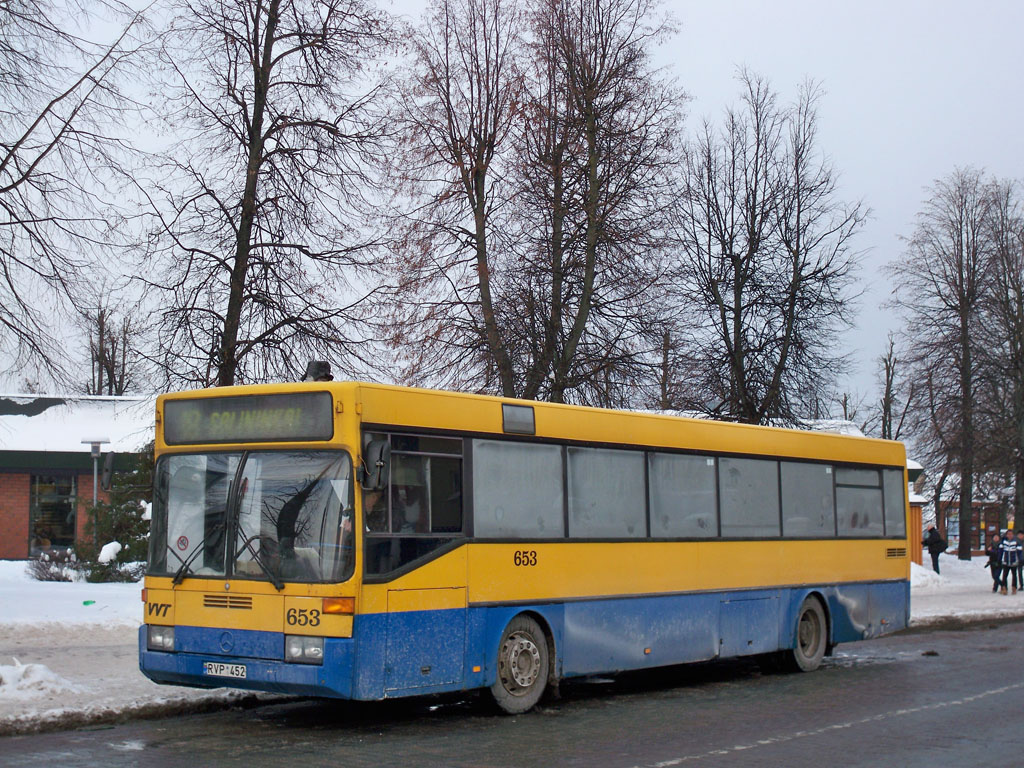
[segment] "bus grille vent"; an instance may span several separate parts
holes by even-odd
[[[905,558],[907,554],[907,550],[904,546],[899,548],[886,548],[886,558]]]
[[[220,594],[205,594],[203,602],[204,607],[213,608],[224,608],[252,610],[252,597],[248,596],[243,596]]]

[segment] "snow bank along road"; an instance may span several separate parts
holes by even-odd
[[[157,685],[143,677],[137,667],[137,630],[143,614],[139,584],[48,583],[31,580],[25,573],[25,562],[0,561],[0,736],[184,711],[225,706],[275,697],[224,690],[208,691]],[[1009,597],[991,593],[991,580],[981,558],[964,563],[951,556],[941,558],[942,576],[914,565],[912,573],[912,624],[919,626],[956,619],[967,621],[1024,615],[1024,592]]]

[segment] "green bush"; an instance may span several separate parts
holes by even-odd
[[[150,521],[143,518],[145,506],[150,497],[153,460],[153,446],[150,442],[138,463],[131,471],[116,473],[112,479],[108,502],[101,502],[87,510],[89,520],[87,530],[90,537],[95,534],[95,541],[81,541],[76,547],[80,568],[89,582],[122,581],[137,581],[145,571]],[[98,557],[104,545],[116,541],[123,547],[114,560],[107,563],[98,563]]]

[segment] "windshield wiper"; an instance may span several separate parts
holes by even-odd
[[[236,563],[239,555],[247,548],[252,555],[252,561],[256,563],[266,575],[276,590],[280,591],[284,589],[284,583],[277,575],[263,560],[263,559],[256,550],[252,548],[252,542],[259,538],[258,536],[250,537],[246,535],[241,526],[238,526],[238,532],[242,534],[243,544],[232,556],[232,564]]]
[[[200,541],[186,557],[176,572],[172,580],[173,585],[180,584],[187,572],[190,572],[190,566],[205,548],[208,539],[216,536],[224,530],[224,524],[220,523],[210,530],[210,536]]]
[[[186,572],[190,572],[190,565],[205,547],[205,541],[202,541],[193,548],[193,549],[182,562],[175,574],[172,580],[173,585],[180,584],[184,577]]]

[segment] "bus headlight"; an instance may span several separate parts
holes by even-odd
[[[285,660],[291,662],[313,664],[322,664],[324,651],[324,639],[320,637],[294,636],[285,636]]]
[[[149,650],[170,652],[174,650],[174,627],[164,626],[148,625],[148,639],[147,646]]]

